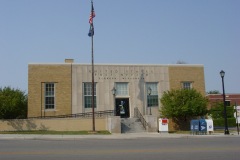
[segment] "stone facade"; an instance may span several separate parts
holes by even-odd
[[[182,87],[182,82],[191,82],[193,87],[205,95],[204,68],[202,65],[187,65],[183,64],[175,65],[119,65],[105,64],[107,65],[96,64],[94,67],[94,80],[96,84],[96,100],[97,104],[96,111],[115,110],[117,101],[122,100],[127,100],[129,109],[129,117],[134,117],[134,108],[138,108],[143,115],[149,115],[149,108],[147,105],[147,92],[146,83],[157,83],[157,90],[158,98],[159,100],[164,92],[171,89],[178,89]],[[92,66],[88,64],[76,64],[69,60],[62,64],[29,64],[29,92],[28,117],[49,116],[71,114],[90,112],[93,109],[84,107],[84,83],[92,83]],[[53,82],[55,85],[55,108],[50,110],[45,108],[44,91],[44,84],[48,82]],[[116,85],[118,83],[127,83],[128,89],[128,95],[113,95],[112,90]],[[160,100],[159,105],[151,107],[152,114],[155,116],[159,116]]]
[[[95,65],[94,78],[96,83],[96,87],[97,97],[96,95],[97,102],[97,106],[96,111],[114,110],[115,100],[125,98],[129,99],[129,107],[130,117],[134,117],[134,108],[138,107],[142,114],[148,114],[148,111],[146,107],[146,97],[147,95],[145,85],[146,83],[153,82],[159,83],[158,92],[159,90],[159,96],[161,96],[163,92],[169,89],[168,70],[167,66],[147,65]],[[89,112],[93,109],[82,107],[83,103],[83,83],[87,82],[91,82],[91,78],[92,74],[91,69],[91,65],[77,65],[73,65],[73,84],[73,113],[80,113]],[[116,83],[120,83],[123,82],[128,83],[128,95],[121,96],[117,95],[114,97],[111,91]],[[159,106],[155,106],[151,108],[157,111]],[[152,113],[157,113],[156,111]]]
[[[3,131],[33,131],[37,130],[44,131],[90,131],[92,128],[92,119],[90,118],[59,118],[57,119],[22,119],[14,120],[16,119],[10,120],[0,120],[0,130]],[[118,131],[116,131],[113,127],[111,128],[107,126],[109,125],[113,125],[110,123],[114,123],[111,120],[107,120],[107,118],[96,118],[96,130],[101,131],[109,130],[112,133],[122,133]],[[121,123],[119,122],[118,126]]]

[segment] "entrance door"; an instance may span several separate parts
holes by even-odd
[[[122,118],[129,118],[130,114],[129,113],[129,99],[127,98],[118,98],[120,99],[116,99],[116,104],[115,102],[116,106],[115,105],[116,109],[116,116],[120,116]]]

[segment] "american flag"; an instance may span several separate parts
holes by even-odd
[[[93,22],[93,18],[95,17],[95,13],[93,5],[93,3],[92,1],[91,11],[89,19],[89,23],[92,24]]]

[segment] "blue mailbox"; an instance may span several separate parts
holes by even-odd
[[[207,132],[207,128],[208,130],[207,125],[207,121],[205,119],[201,119],[199,120],[191,120],[191,124],[190,126],[192,135],[193,134],[206,134]]]
[[[191,120],[191,122],[190,126],[192,134],[198,134],[199,130],[199,120]]]
[[[199,122],[199,130],[200,134],[206,134],[207,132],[207,123],[205,119],[200,119]]]

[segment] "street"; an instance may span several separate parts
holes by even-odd
[[[17,140],[0,140],[0,160],[67,160],[92,160],[96,159],[101,160],[125,160],[129,159],[144,160],[148,159],[169,160],[184,160],[188,159],[199,160],[238,160],[240,152],[240,137],[227,137],[202,137],[164,138],[147,138],[125,139],[90,139],[68,140]]]

